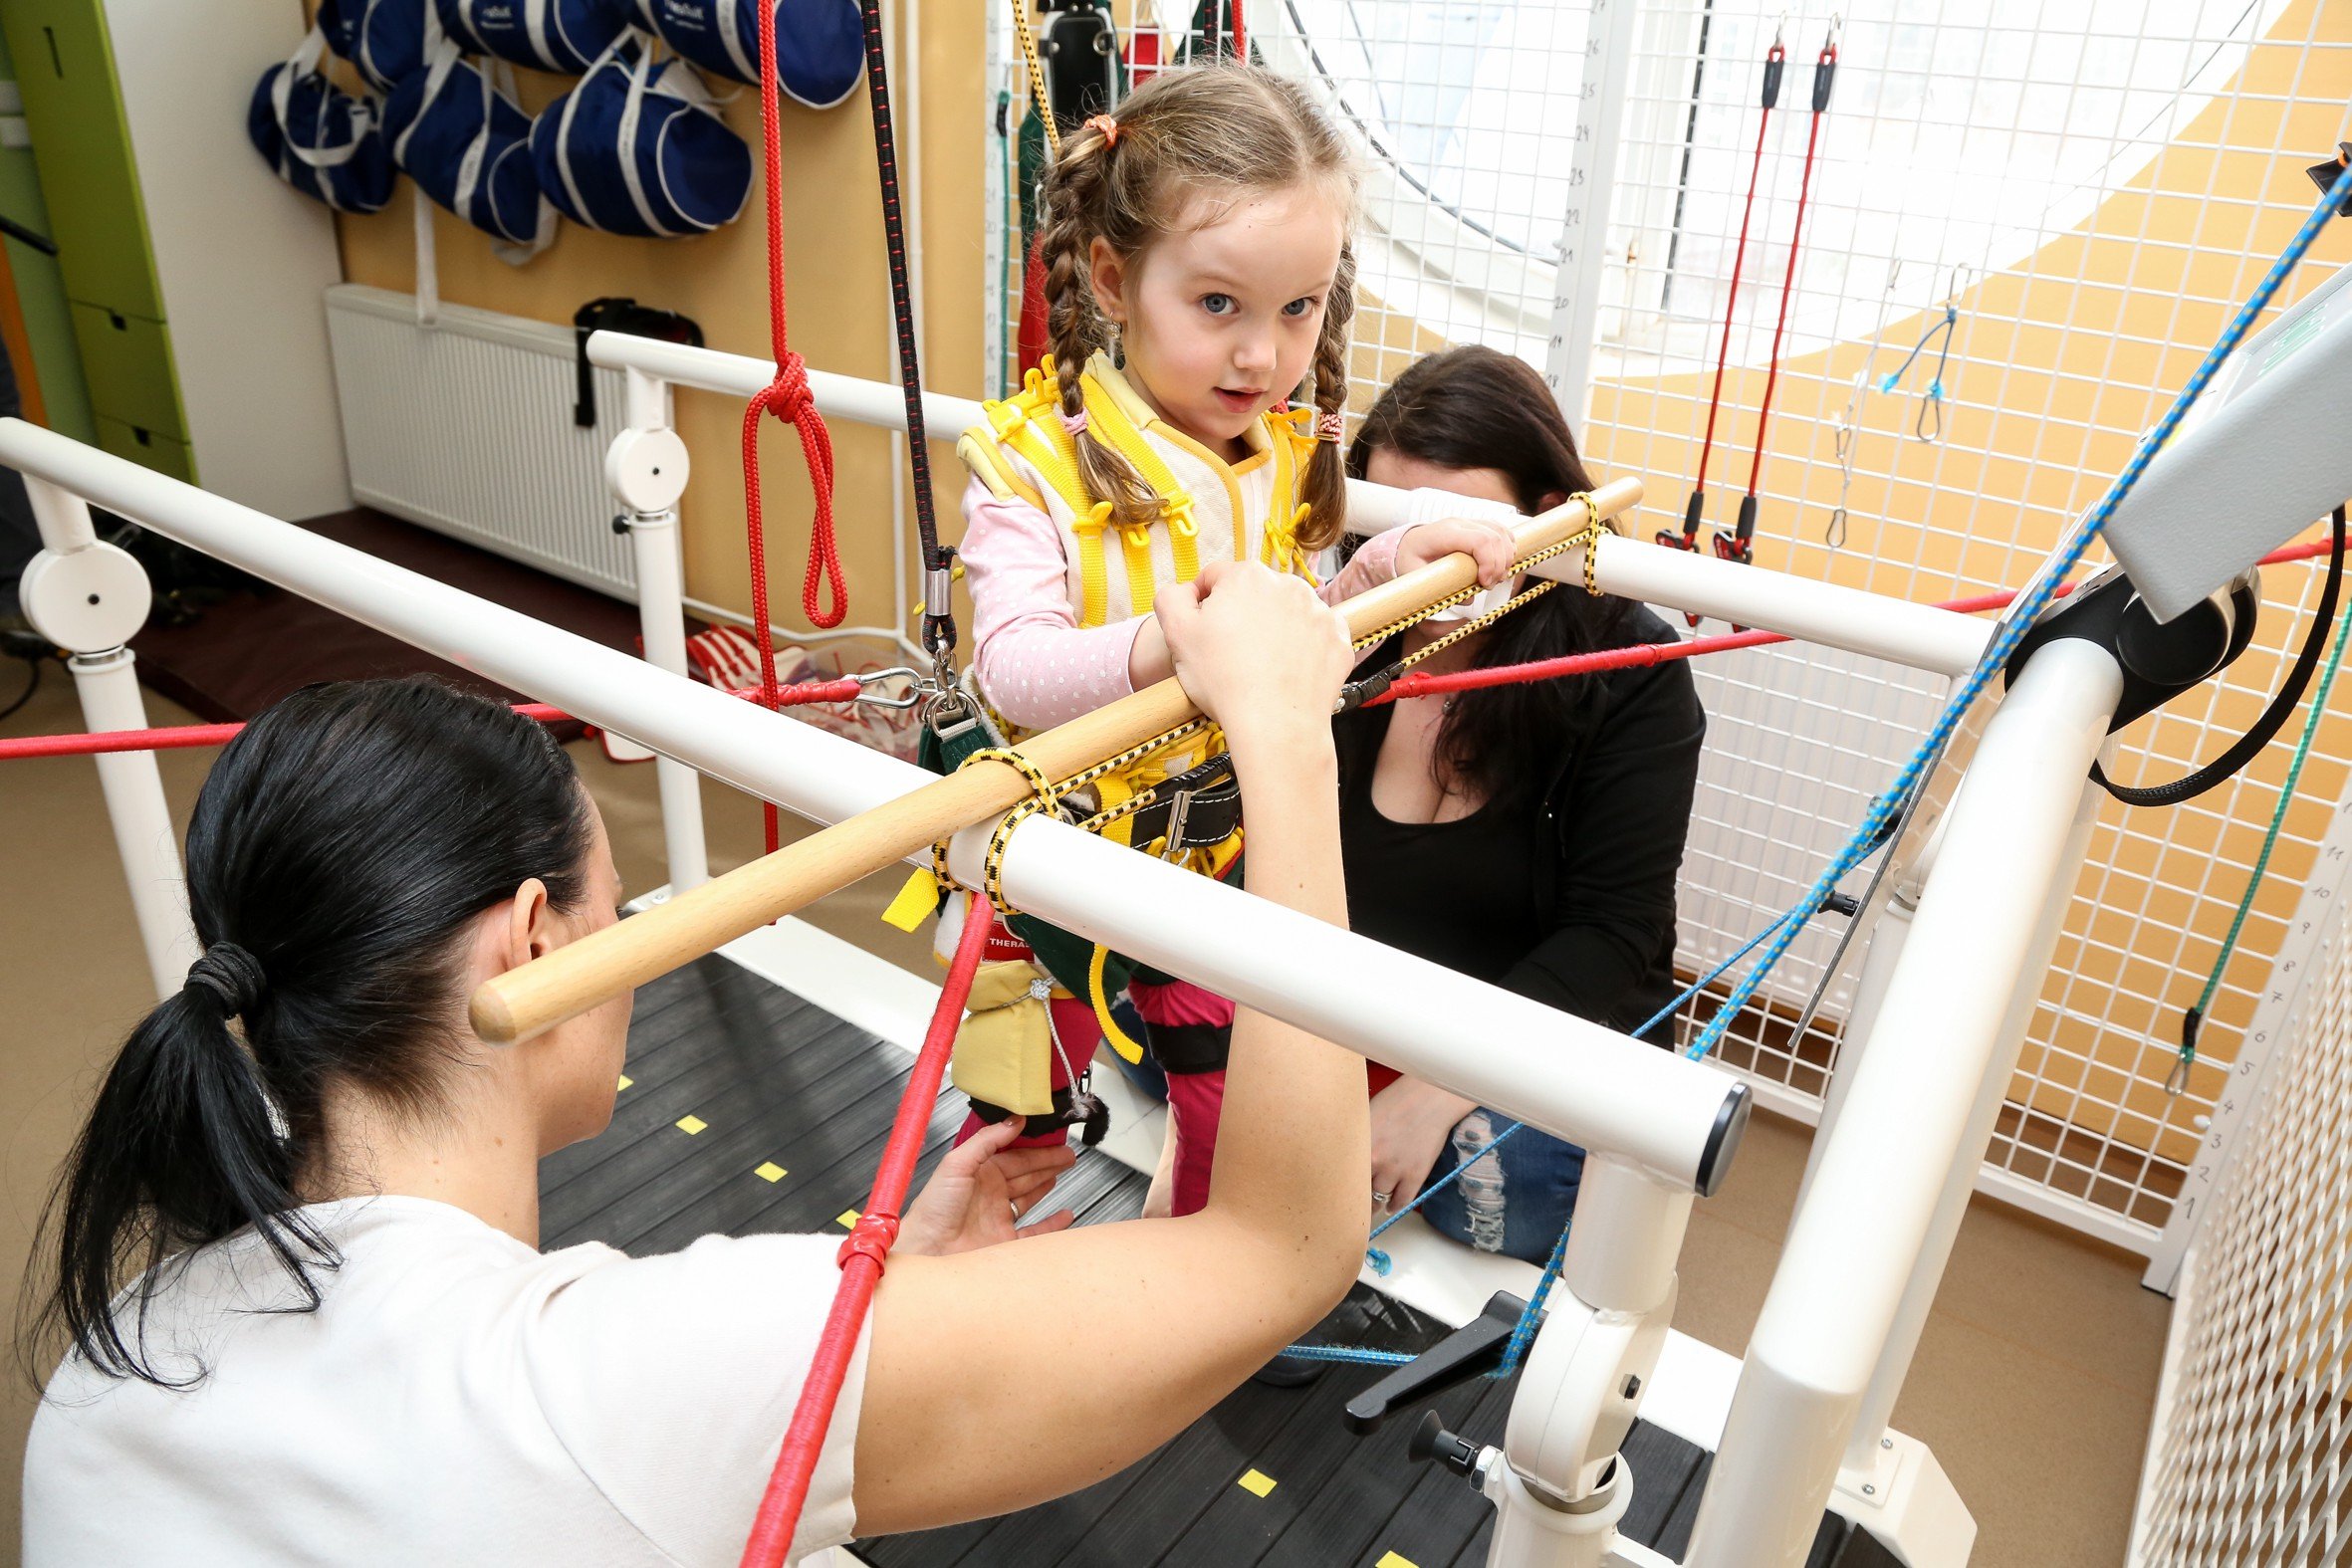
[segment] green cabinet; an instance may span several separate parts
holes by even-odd
[[[7,0],[0,4],[0,25],[14,61],[90,397],[104,447],[182,478],[192,477],[192,458],[149,234],[102,0]]]

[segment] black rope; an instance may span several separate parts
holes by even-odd
[[[2266,747],[2299,703],[2319,661],[2328,632],[2335,622],[2347,547],[2347,515],[2345,506],[2337,506],[2332,515],[2332,549],[2321,598],[2294,666],[2264,712],[2242,736],[2217,759],[2182,779],[2154,786],[2116,785],[2095,763],[2092,778],[2120,801],[2132,806],[2167,806],[2181,803],[2205,793],[2241,770]]]
[[[873,121],[901,386],[906,408],[908,446],[925,582],[925,603],[921,639],[925,648],[941,661],[956,646],[957,632],[947,589],[951,557],[938,540],[912,299],[906,263],[906,245],[879,0],[860,0],[867,78]]]

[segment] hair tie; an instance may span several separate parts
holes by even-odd
[[[1074,413],[1057,408],[1058,416],[1065,432],[1073,437],[1085,432],[1088,427],[1088,414],[1082,406]]]
[[[1341,412],[1326,412],[1317,416],[1315,423],[1315,437],[1318,442],[1341,443],[1344,438],[1344,418]]]
[[[247,950],[226,941],[213,943],[190,967],[182,990],[195,987],[209,993],[217,1000],[225,1016],[242,1016],[259,1003],[265,988],[265,977],[257,960]]]
[[[1098,131],[1102,136],[1106,150],[1114,149],[1120,128],[1116,118],[1106,113],[1099,113],[1086,117],[1081,127]]]

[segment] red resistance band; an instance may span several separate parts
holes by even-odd
[[[1831,40],[1825,42],[1816,62],[1807,140],[1786,265],[1768,360],[1767,377],[1760,409],[1750,480],[1739,511],[1735,533],[1729,539],[1719,531],[1713,541],[1717,557],[1743,563],[1751,563],[1759,504],[1758,493],[1766,435],[1780,361],[1780,352],[1800,250],[1802,229],[1817,150],[1818,134],[1832,85],[1837,57],[1833,27]]]
[[[1407,699],[1661,664],[1706,654],[1791,641],[1787,635],[1766,631],[1750,631],[1664,643],[1645,643],[1528,663],[1440,673],[1409,673],[1397,679],[1384,693],[1361,704],[1365,709]],[[2017,595],[2009,590],[1943,601],[1933,607],[1961,613],[1980,613],[2006,607]],[[2276,564],[2312,559],[2330,553],[2333,541],[2321,541],[2282,548],[2260,559],[2259,564]],[[2078,583],[2065,583],[2056,590],[2060,597],[2073,591]]]
[[[774,379],[748,402],[741,433],[752,610],[762,676],[758,699],[773,710],[777,688],[762,507],[758,434],[762,415],[771,413],[797,427],[812,484],[814,507],[810,558],[804,583],[804,611],[815,626],[828,629],[840,625],[846,614],[846,589],[838,555],[832,511],[834,463],[828,428],[810,394],[805,361],[789,347],[784,249],[775,5],[762,4],[759,31],[769,286]],[[780,843],[778,810],[771,801],[763,807],[768,850],[773,853]],[[826,587],[829,607],[820,605],[820,582]]]
[[[741,1560],[742,1568],[780,1568],[798,1525],[823,1441],[888,1251],[895,1240],[901,1213],[973,981],[995,926],[994,908],[984,896],[968,897],[965,922],[952,963],[881,1157],[870,1198],[840,1249],[841,1278]]]
[[[20,758],[97,755],[199,748],[226,744],[245,728],[244,722],[105,732],[0,739],[0,762]],[[860,694],[860,683],[852,677],[775,689],[771,707],[853,701]],[[564,711],[548,704],[517,704],[514,712],[541,723],[582,722]],[[755,687],[729,693],[749,700],[763,696]]]

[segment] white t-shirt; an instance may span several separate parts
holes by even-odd
[[[543,1254],[459,1209],[424,1199],[381,1196],[304,1210],[341,1247],[342,1267],[313,1270],[324,1297],[315,1313],[265,1310],[300,1301],[291,1280],[251,1232],[190,1254],[155,1299],[145,1330],[153,1366],[175,1379],[203,1367],[203,1381],[180,1392],[101,1375],[72,1355],[56,1373],[31,1431],[24,1479],[26,1565],[167,1562],[187,1568],[273,1563],[732,1564],[738,1560],[837,1282],[836,1240],[815,1235],[709,1236],[674,1254],[634,1259],[597,1242]],[[796,1556],[850,1537],[852,1458],[867,1357],[861,1335],[793,1547]]]

